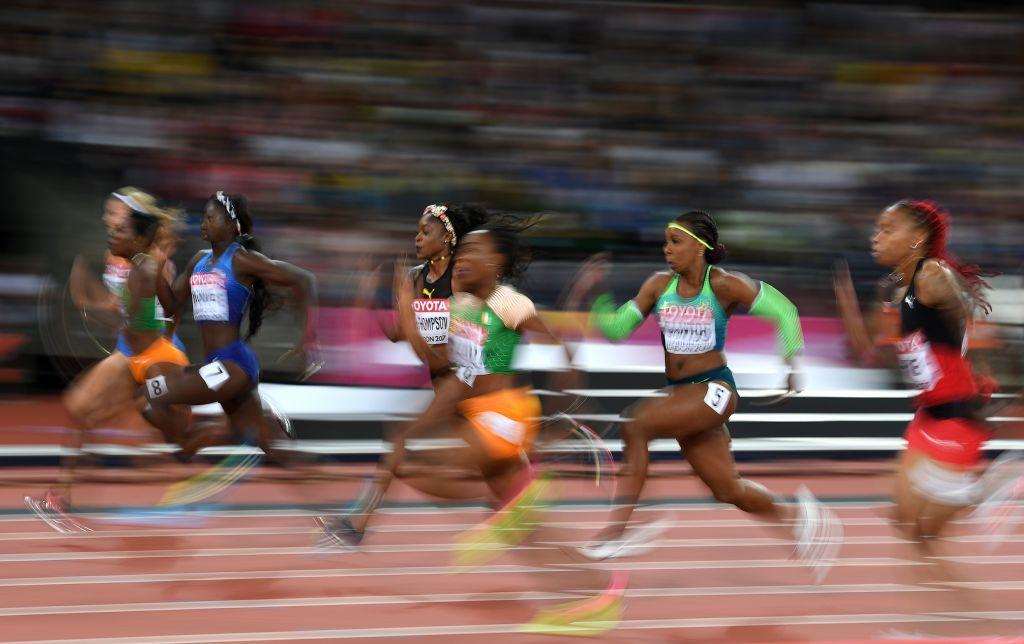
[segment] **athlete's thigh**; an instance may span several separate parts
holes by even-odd
[[[64,396],[65,405],[71,414],[79,419],[101,416],[114,416],[131,403],[136,385],[129,367],[128,359],[119,352],[114,352],[93,366],[74,381]]]
[[[722,425],[734,411],[736,404],[736,396],[731,389],[717,383],[700,383],[673,387],[667,397],[652,399],[639,406],[631,424],[648,438],[672,438],[681,439]]]
[[[915,449],[907,449],[902,453],[897,478],[897,488],[895,497],[898,517],[904,521],[919,521],[926,519],[935,526],[940,527],[960,509],[970,504],[973,478],[970,467],[938,461]]]
[[[160,376],[146,380],[146,395],[150,401],[162,404],[181,404],[198,405],[229,401],[239,397],[251,388],[251,382],[248,375],[242,367],[232,361],[217,361],[201,367],[177,368],[168,369]]]
[[[492,453],[488,443],[481,434],[482,430],[464,418],[459,417],[454,419],[451,426],[454,433],[465,443],[466,447],[451,451],[451,465],[458,467],[474,468],[478,469],[486,475],[490,472],[504,470],[508,462],[518,460],[514,458],[495,457]]]
[[[715,428],[703,431],[679,440],[680,445],[695,474],[712,489],[719,489],[723,486],[731,485],[739,477],[730,445],[731,439],[727,429],[723,424]]]

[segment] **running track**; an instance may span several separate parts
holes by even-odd
[[[384,638],[428,642],[562,642],[566,639],[514,633],[540,607],[587,590],[587,575],[575,570],[535,569],[523,553],[509,554],[481,568],[464,573],[450,564],[452,536],[484,516],[482,510],[467,506],[436,509],[408,490],[397,490],[361,554],[315,553],[308,508],[329,498],[351,498],[357,492],[357,481],[295,484],[271,479],[234,487],[214,513],[194,518],[193,525],[125,525],[111,522],[111,507],[152,503],[163,488],[141,483],[108,483],[80,487],[78,501],[107,509],[90,519],[94,534],[63,536],[20,512],[22,494],[40,489],[37,484],[8,481],[0,491],[0,593],[0,640],[11,642],[151,643],[377,641]],[[648,498],[656,503],[637,514],[644,520],[667,516],[673,526],[658,548],[644,556],[598,565],[630,572],[625,614],[619,629],[597,640],[611,642],[843,642],[940,636],[961,641],[1024,641],[1014,636],[1024,632],[1024,540],[1017,525],[994,544],[975,524],[961,523],[936,560],[952,570],[953,582],[942,582],[936,565],[922,564],[912,547],[898,538],[878,514],[889,483],[888,469],[867,467],[857,475],[803,474],[806,484],[836,507],[846,526],[847,541],[838,564],[822,585],[813,585],[809,570],[789,559],[790,548],[780,529],[751,521],[739,511],[705,502],[705,493],[692,478],[675,472],[652,479]],[[562,540],[587,539],[605,519],[602,511],[579,502],[559,507],[548,516]],[[760,478],[777,492],[791,494],[798,483],[794,477],[777,474]],[[587,490],[572,483],[561,492],[574,501],[586,500]],[[34,471],[41,481],[54,472]],[[846,461],[835,469],[857,470]]]

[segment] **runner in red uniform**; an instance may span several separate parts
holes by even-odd
[[[989,378],[977,378],[967,356],[967,330],[976,308],[990,309],[984,294],[987,284],[981,279],[979,267],[964,265],[946,249],[951,220],[949,214],[934,202],[903,200],[885,209],[879,216],[872,242],[872,254],[879,265],[892,269],[893,296],[882,306],[899,307],[900,321],[899,336],[892,345],[909,384],[921,390],[915,401],[916,412],[904,435],[908,446],[901,456],[895,497],[897,526],[911,538],[920,541],[940,535],[945,525],[958,511],[981,501],[987,486],[974,475],[984,445],[990,434],[981,409],[995,385]],[[876,354],[876,343],[862,320],[848,270],[843,267],[836,276],[835,288],[840,311],[855,350],[864,357]]]

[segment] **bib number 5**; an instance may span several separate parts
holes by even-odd
[[[732,392],[729,388],[714,382],[709,382],[707,392],[704,398],[704,402],[719,415],[724,415],[732,396]]]

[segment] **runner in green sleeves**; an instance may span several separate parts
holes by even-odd
[[[662,335],[669,395],[646,399],[635,407],[623,430],[625,464],[620,472],[617,506],[608,525],[599,534],[595,542],[581,549],[581,553],[596,560],[644,551],[662,527],[653,523],[626,534],[626,527],[646,481],[649,457],[648,442],[660,438],[675,438],[694,471],[711,490],[715,498],[773,523],[792,523],[799,556],[815,564],[822,574],[837,549],[840,527],[833,513],[822,506],[802,487],[796,512],[778,503],[776,497],[763,486],[739,476],[730,449],[730,437],[725,424],[737,407],[737,388],[723,352],[729,316],[741,307],[777,325],[779,350],[790,369],[787,394],[796,393],[794,359],[804,344],[796,307],[771,285],[714,266],[726,257],[725,246],[719,243],[717,226],[709,214],[691,210],[666,225],[663,252],[670,271],[657,272],[647,279],[634,299],[616,308],[609,294],[599,296],[594,300],[589,325],[613,342],[628,338],[650,313],[655,315]],[[600,258],[583,267],[569,298],[571,309],[598,285],[607,266]]]

